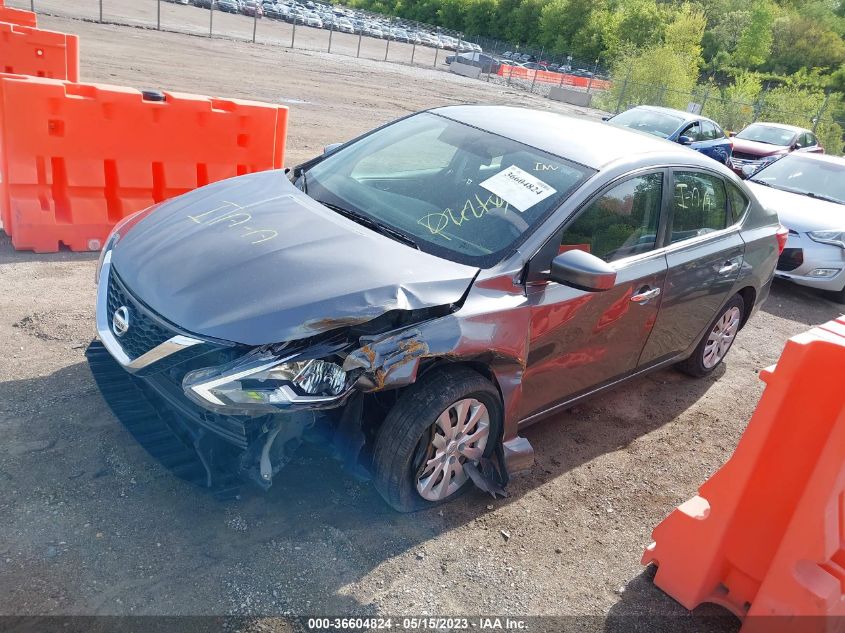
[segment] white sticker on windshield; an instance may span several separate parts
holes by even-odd
[[[539,202],[554,194],[556,190],[546,183],[516,166],[511,166],[484,181],[479,185],[504,200],[519,211],[523,212]]]

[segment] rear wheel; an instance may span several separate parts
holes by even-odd
[[[724,306],[711,324],[707,333],[690,357],[677,365],[679,369],[692,376],[701,377],[710,373],[721,363],[731,347],[740,328],[746,309],[744,299],[737,294]]]
[[[388,414],[379,431],[374,452],[375,486],[384,499],[395,509],[402,512],[411,512],[449,501],[465,491],[471,484],[464,466],[492,454],[501,429],[502,407],[499,393],[489,381],[476,372],[465,367],[451,367],[431,371],[406,390]]]

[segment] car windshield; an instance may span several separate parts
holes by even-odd
[[[362,215],[410,238],[424,251],[465,264],[488,267],[498,262],[544,219],[594,171],[585,167],[510,139],[431,113],[421,113],[387,126],[330,155],[305,173],[304,187],[308,195],[332,208]]]
[[[789,146],[795,135],[794,131],[778,127],[759,124],[752,124],[736,135],[736,138],[773,145],[784,146]]]
[[[787,191],[838,203],[845,204],[845,164],[835,163],[824,160],[816,160],[795,155],[788,155],[766,167],[753,176],[750,180],[759,183]]]
[[[668,114],[649,110],[643,110],[634,108],[618,115],[610,119],[609,122],[615,125],[647,133],[664,138],[669,136],[678,129],[683,122],[682,118]]]

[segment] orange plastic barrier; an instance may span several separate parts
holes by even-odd
[[[99,250],[114,222],[149,205],[223,178],[283,166],[288,109],[283,106],[165,92],[163,101],[146,99],[137,89],[9,76],[0,78],[0,209],[4,226],[15,248],[55,253],[60,242],[74,250]]]
[[[585,88],[589,87],[593,90],[606,90],[610,88],[610,81],[593,78],[592,84],[589,77],[583,77],[549,71],[536,70],[518,66],[503,65],[499,67],[498,74],[507,79],[520,79],[526,81],[535,81],[539,83]]]
[[[3,6],[2,0],[0,2],[0,22],[8,23],[30,27],[37,27],[37,22],[36,13],[26,10]]]
[[[28,75],[72,81],[79,81],[79,36],[38,29],[32,27],[0,22],[0,73]]]
[[[642,564],[657,563],[655,583],[689,610],[705,602],[719,603],[744,620],[742,633],[818,633],[845,630],[845,388],[845,316],[789,340],[777,365],[760,373],[767,387],[732,458],[699,489],[699,495],[679,506],[652,532],[655,542],[646,549]]]

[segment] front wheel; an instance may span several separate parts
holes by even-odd
[[[449,501],[468,489],[470,481],[464,466],[491,455],[499,438],[502,416],[502,405],[498,391],[487,379],[467,367],[447,367],[432,370],[405,391],[388,414],[378,433],[374,453],[375,486],[386,502],[400,512],[412,512]]]
[[[721,363],[731,347],[740,328],[746,309],[745,302],[741,296],[736,295],[724,306],[711,324],[708,332],[688,359],[678,364],[679,370],[696,377],[702,377],[710,373]]]

